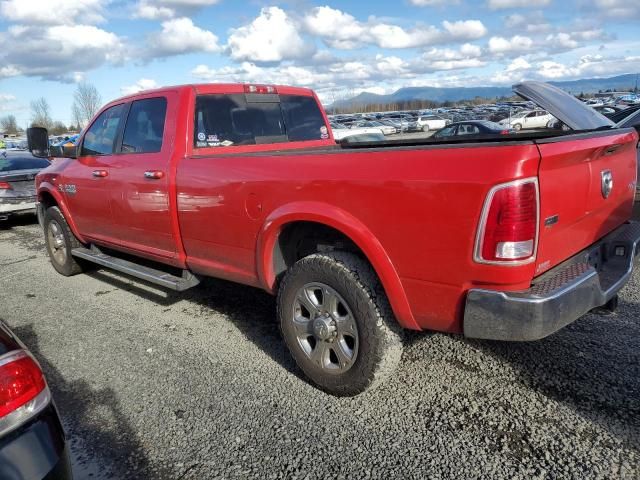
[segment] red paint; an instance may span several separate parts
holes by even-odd
[[[125,154],[57,162],[37,177],[39,192],[55,190],[60,183],[78,182],[76,198],[53,192],[72,228],[81,238],[205,274],[275,291],[273,252],[281,230],[292,221],[318,222],[339,230],[361,248],[379,275],[398,321],[406,328],[460,332],[466,290],[477,287],[514,291],[528,288],[534,276],[568,258],[630,217],[635,178],[636,133],[615,133],[593,138],[570,137],[556,142],[537,145],[528,141],[480,144],[346,150],[337,147],[332,138],[280,144],[193,148],[195,95],[207,93],[244,93],[245,85],[215,84],[167,88],[128,97],[107,105],[157,96],[167,97],[168,105],[163,147],[160,153],[140,155]],[[477,263],[473,258],[480,216],[487,194],[495,185],[527,178],[539,178],[540,208],[538,255],[536,261],[510,266]],[[599,179],[602,168],[613,171],[615,187],[608,200],[601,196]],[[278,94],[314,95],[310,90],[277,86]],[[109,171],[109,177],[95,180],[90,173],[97,168]],[[545,218],[558,214],[559,222],[552,227],[544,227]],[[161,178],[145,179],[144,171],[164,172]],[[613,153],[607,146],[620,145]],[[155,200],[143,201],[143,195]]]

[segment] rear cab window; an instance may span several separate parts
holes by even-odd
[[[288,143],[292,142],[325,140],[329,139],[328,129],[321,111],[314,97],[302,95],[279,94],[250,94],[232,93],[230,94],[200,94],[196,96],[194,137],[193,144],[195,148],[222,147]]]

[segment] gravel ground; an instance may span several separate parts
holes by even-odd
[[[184,294],[167,293],[102,270],[70,278],[59,276],[48,263],[38,226],[28,218],[0,227],[0,315],[28,345],[44,367],[70,438],[76,477],[81,479],[324,478],[640,478],[640,275],[622,291],[619,312],[612,316],[589,315],[546,340],[524,344],[472,341],[446,334],[408,333],[402,364],[396,376],[374,390],[350,399],[333,398],[317,390],[301,379],[278,334],[273,298],[255,289],[212,280]]]

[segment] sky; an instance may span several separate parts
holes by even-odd
[[[14,114],[23,128],[30,120],[29,102],[43,95],[51,105],[53,118],[70,124],[73,93],[79,81],[95,84],[105,103],[122,95],[148,88],[186,83],[243,82],[288,84],[313,88],[325,104],[363,92],[390,93],[404,86],[468,86],[509,85],[524,79],[563,80],[640,72],[640,1],[634,0],[371,0],[364,1],[266,0],[24,0],[0,0],[0,116]]]

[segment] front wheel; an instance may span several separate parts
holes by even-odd
[[[373,386],[395,369],[401,357],[402,345],[400,333],[383,290],[371,266],[356,255],[344,251],[311,255],[300,260],[288,271],[283,280],[278,294],[278,310],[282,335],[295,361],[308,378],[319,387],[329,393],[340,396],[356,395]]]
[[[516,131],[520,131],[522,129],[522,125],[518,123],[517,123],[513,125],[514,130]]]
[[[47,249],[52,265],[56,271],[65,276],[71,276],[79,273],[83,271],[83,265],[76,260],[71,253],[71,249],[83,246],[72,232],[59,208],[54,206],[49,208],[45,211],[43,224],[45,236],[45,241]]]
[[[425,132],[429,132],[429,127],[428,125],[424,125],[422,128],[422,131]]]

